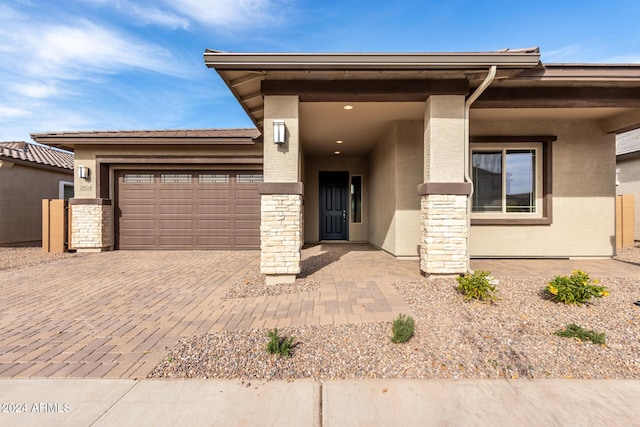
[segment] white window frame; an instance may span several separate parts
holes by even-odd
[[[69,186],[75,188],[74,186],[74,182],[68,181],[59,181],[59,199],[64,199],[64,190],[65,186]]]
[[[543,163],[543,144],[535,142],[523,143],[506,143],[474,143],[470,144],[470,159],[472,159],[474,153],[502,151],[502,211],[500,212],[474,212],[472,206],[471,219],[496,219],[543,218],[543,185],[544,179],[543,175],[544,171]],[[506,150],[534,150],[536,159],[535,168],[535,212],[531,213],[515,212],[507,212],[506,209]],[[469,165],[470,170],[468,174],[473,175],[473,162],[471,161]],[[470,202],[473,203],[473,195]]]

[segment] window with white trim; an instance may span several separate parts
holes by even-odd
[[[491,144],[471,144],[471,175],[474,186],[474,192],[472,198],[472,217],[479,218],[501,218],[542,217],[543,187],[543,156],[541,143]]]

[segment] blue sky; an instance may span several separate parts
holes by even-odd
[[[30,140],[30,132],[119,129],[172,129],[253,126],[214,71],[205,67],[202,54],[206,48],[248,52],[344,52],[483,51],[540,46],[543,62],[640,62],[640,4],[639,0],[607,1],[540,0],[536,2],[429,0],[415,1],[211,0],[3,0],[0,8],[0,141]]]

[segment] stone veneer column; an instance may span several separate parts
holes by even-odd
[[[468,267],[468,217],[467,204],[472,184],[464,182],[465,122],[464,109],[465,97],[461,95],[435,95],[428,98],[425,104],[424,155],[424,183],[417,188],[421,201],[420,269],[425,274],[451,275],[465,273]]]
[[[261,194],[261,225],[260,229],[261,245],[261,256],[260,265],[261,273],[266,275],[267,284],[290,283],[295,281],[296,275],[300,273],[300,267],[301,249],[303,242],[302,226],[303,222],[303,188],[302,183],[263,183],[258,187]]]
[[[73,198],[69,200],[72,218],[72,224],[71,247],[75,249],[79,252],[100,252],[113,249],[113,207],[110,199],[79,199]]]
[[[420,185],[418,192],[421,198],[421,213],[420,270],[427,274],[442,274],[446,275],[463,273],[467,271],[468,256],[468,240],[469,234],[467,216],[468,195],[472,186],[465,183],[456,184],[446,183],[429,183]]]

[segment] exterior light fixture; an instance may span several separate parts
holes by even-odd
[[[274,131],[274,144],[284,144],[286,140],[286,132],[285,121],[283,120],[275,120],[273,121]]]
[[[78,165],[77,168],[78,173],[78,177],[84,179],[88,179],[90,174],[90,169],[87,167],[82,165]]]

